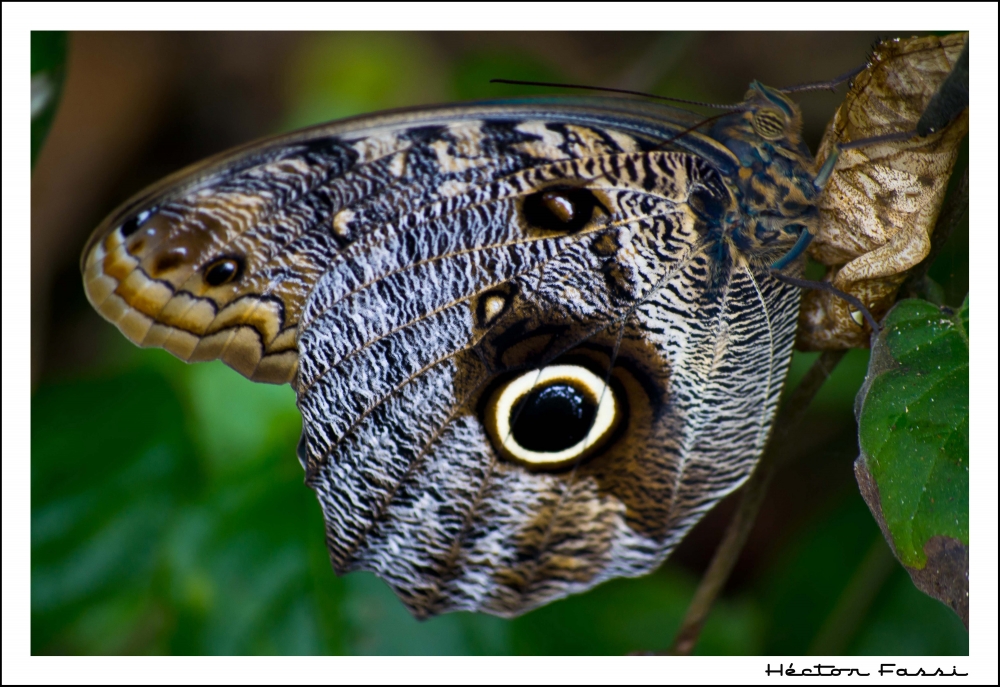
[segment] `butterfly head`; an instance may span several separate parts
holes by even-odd
[[[798,106],[780,91],[753,81],[742,102],[732,113],[718,116],[706,132],[710,137],[726,148],[738,164],[747,169],[770,164],[776,160],[785,160],[811,171],[812,157],[802,138],[802,117]]]
[[[734,242],[743,254],[753,256],[769,264],[790,251],[804,233],[813,233],[818,219],[816,204],[818,193],[813,182],[815,177],[815,163],[801,136],[802,119],[799,107],[780,91],[753,81],[739,110],[733,114],[718,118],[710,133],[729,153],[738,166],[728,178],[741,206],[741,221],[733,236]]]
[[[749,124],[749,129],[761,139],[780,149],[789,151],[802,149],[801,131],[802,127],[802,116],[799,107],[779,90],[754,81],[751,84],[744,101],[744,121]]]

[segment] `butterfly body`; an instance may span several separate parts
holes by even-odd
[[[671,108],[623,100],[537,101],[471,105],[360,118],[254,144],[180,174],[123,206],[95,232],[82,263],[89,298],[136,343],[161,346],[188,360],[220,358],[253,380],[293,383],[304,419],[299,459],[323,507],[332,562],[337,571],[373,570],[421,617],[454,610],[478,610],[509,617],[616,576],[635,576],[655,569],[702,514],[746,479],[763,450],[791,353],[799,294],[767,271],[816,221],[812,161],[798,136],[798,111],[780,95],[755,83],[743,107],[698,130],[699,116]]]

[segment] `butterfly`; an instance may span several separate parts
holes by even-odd
[[[81,258],[85,290],[92,305],[137,345],[163,347],[185,361],[221,360],[252,380],[293,385],[304,424],[297,455],[323,509],[330,558],[337,573],[369,569],[384,579],[417,618],[464,609],[511,617],[612,578],[641,575],[656,569],[703,514],[746,479],[763,451],[792,353],[799,289],[776,278],[771,265],[800,273],[800,253],[817,226],[817,171],[802,138],[799,108],[781,92],[753,82],[742,105],[710,119],[658,103],[606,98],[549,98],[405,110],[350,119],[246,145],[174,174],[120,206],[95,230]]]

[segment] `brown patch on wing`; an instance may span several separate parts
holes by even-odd
[[[586,583],[598,576],[611,557],[614,530],[621,507],[613,499],[593,499],[592,494],[593,485],[582,481],[575,485],[570,485],[570,497],[562,500],[553,499],[535,513],[519,532],[515,544],[519,566],[506,568],[498,568],[493,575],[494,581],[519,595],[530,596],[540,581],[553,581],[567,583]]]

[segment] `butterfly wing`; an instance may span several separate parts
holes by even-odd
[[[703,512],[745,480],[762,450],[792,349],[798,292],[770,277],[764,264],[722,237],[721,220],[740,215],[742,204],[724,169],[733,156],[712,138],[694,134],[666,151],[662,143],[691,125],[691,116],[668,108],[590,100],[582,105],[531,102],[404,113],[321,128],[256,145],[184,173],[123,207],[97,230],[83,261],[88,294],[95,306],[138,344],[161,346],[188,360],[220,358],[253,380],[293,382],[304,421],[299,456],[323,507],[332,562],[338,572],[365,568],[382,576],[417,616],[467,609],[511,616],[615,576],[635,576],[655,569]]]

